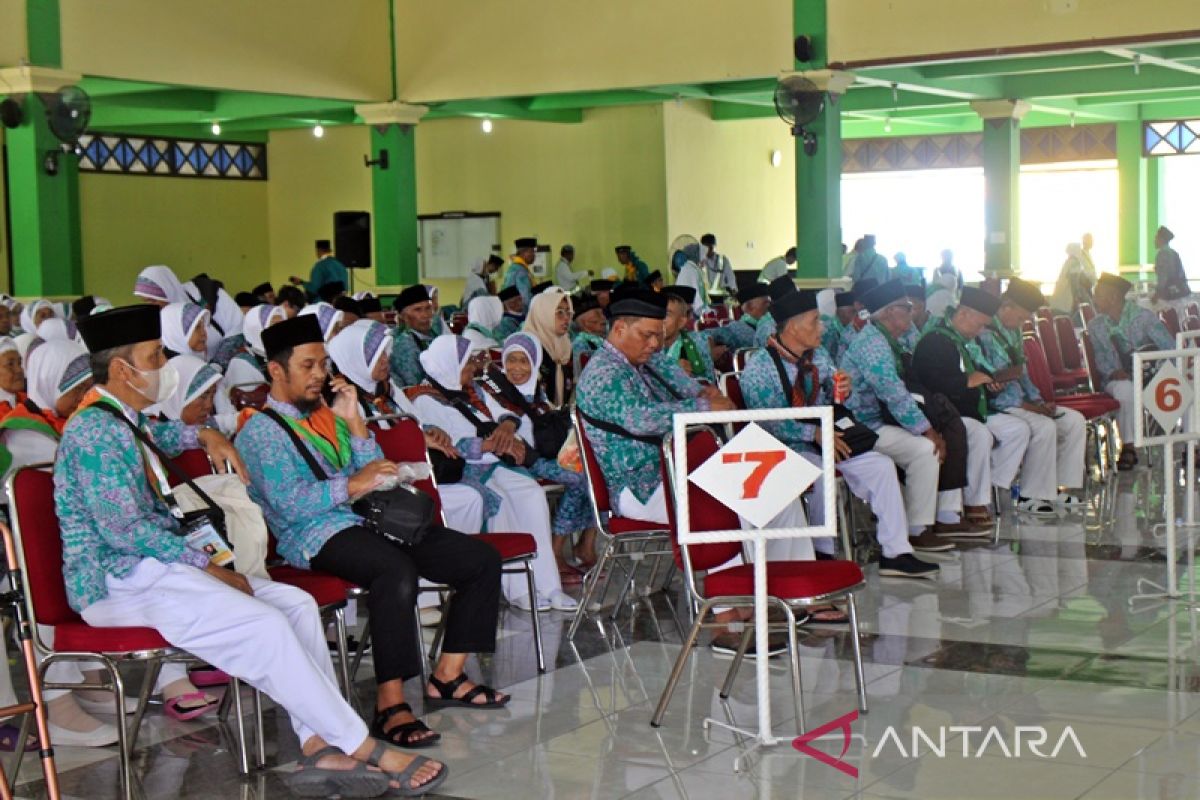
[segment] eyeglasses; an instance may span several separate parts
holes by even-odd
[[[560,318],[571,319],[571,314],[570,310],[566,309],[556,309],[556,317]]]

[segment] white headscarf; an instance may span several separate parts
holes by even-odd
[[[262,339],[262,331],[274,321],[282,321],[287,315],[281,306],[262,304],[252,308],[246,313],[242,332],[249,348],[258,356],[265,357],[265,351]]]
[[[507,376],[507,359],[509,354],[514,351],[520,351],[524,353],[530,362],[531,370],[529,378],[521,384],[514,384],[521,393],[528,397],[533,397],[536,393],[539,376],[539,370],[543,355],[542,347],[537,337],[527,332],[518,332],[511,335],[505,340],[501,357],[501,364]]]
[[[56,317],[44,320],[37,328],[36,333],[37,337],[46,341],[60,340],[82,342],[74,322]]]
[[[11,337],[0,337],[0,356],[7,352],[12,351],[20,354],[15,342]],[[0,387],[0,402],[5,402],[12,406],[16,400],[17,396]],[[1,305],[3,300],[0,300]]]
[[[30,348],[34,341],[42,341],[37,336],[35,332],[27,332],[13,338],[13,343],[24,360]]]
[[[43,410],[53,412],[58,399],[91,376],[88,350],[78,342],[63,340],[54,340],[42,343],[29,354],[26,369],[28,394],[31,400]]]
[[[299,315],[306,315],[311,314],[316,315],[325,340],[328,344],[332,336],[333,330],[343,319],[344,313],[325,302],[317,302],[306,306],[300,310]]]
[[[181,354],[170,359],[168,363],[174,367],[179,375],[179,381],[175,391],[170,397],[159,404],[159,408],[168,419],[179,420],[185,407],[203,394],[209,388],[222,380],[222,371],[193,354]]]
[[[474,297],[469,303],[467,309],[468,322],[490,330],[496,328],[502,320],[504,311],[503,304],[498,297],[491,295]]]
[[[428,348],[420,354],[419,360],[425,373],[442,387],[451,391],[462,391],[461,374],[471,356],[471,346],[465,338],[451,334],[444,334],[433,339]]]
[[[49,308],[53,313],[54,309],[54,305],[47,300],[39,298],[32,301],[23,308],[20,314],[19,319],[20,327],[24,333],[32,334],[36,333],[37,326],[34,321],[37,314],[42,308]]]
[[[478,276],[483,277],[484,267],[488,263],[488,259],[477,259],[469,268],[470,272]]]
[[[374,394],[378,384],[372,377],[372,372],[380,360],[389,357],[394,341],[385,325],[373,320],[361,319],[337,333],[329,343],[327,349],[339,372],[364,391]]]
[[[135,296],[166,303],[185,302],[189,299],[183,285],[175,274],[169,267],[161,265],[145,267],[137,276],[133,292]]]
[[[183,303],[172,303],[161,308],[160,313],[162,343],[168,349],[178,354],[195,354],[188,342],[198,326],[207,325],[209,315],[207,311],[198,305],[188,302]]]

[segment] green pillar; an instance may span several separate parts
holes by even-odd
[[[387,124],[371,126],[372,159],[378,159],[382,151],[387,150],[388,166],[386,170],[377,165],[372,168],[373,212],[376,276],[378,285],[414,284],[419,281],[417,205],[416,199],[415,124]]]
[[[1140,120],[1116,122],[1116,144],[1119,182],[1119,195],[1118,263],[1124,267],[1142,263],[1147,234],[1147,162],[1142,153],[1142,124]]]
[[[1028,104],[1018,100],[974,101],[972,107],[983,119],[983,140],[982,144],[985,180],[985,252],[984,271],[988,275],[1006,276],[1019,273],[1019,224],[1020,120],[1028,110]]]

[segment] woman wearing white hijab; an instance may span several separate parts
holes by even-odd
[[[163,307],[160,312],[162,343],[169,356],[188,354],[207,359],[208,329],[209,312],[194,303],[173,303]]]
[[[340,373],[358,389],[359,402],[365,417],[395,414],[405,414],[421,421],[427,447],[453,457],[460,457],[449,436],[443,431],[422,421],[412,403],[398,386],[390,380],[389,358],[394,340],[385,325],[369,320],[359,320],[338,333],[328,345],[328,353]],[[447,527],[466,533],[479,533],[483,528],[484,488],[458,482],[438,484]],[[392,425],[391,421],[381,420],[374,424],[386,429]],[[422,599],[431,596],[424,592]]]
[[[20,327],[24,334],[35,334],[39,323],[57,317],[53,304],[47,300],[39,298],[31,302],[23,308],[19,316]]]
[[[539,367],[543,386],[550,403],[557,408],[567,405],[573,396],[574,380],[572,365],[572,344],[568,333],[573,315],[572,301],[568,293],[560,287],[554,285],[533,298],[523,329],[537,338],[546,356]]]
[[[136,279],[133,294],[151,304],[162,306],[172,303],[189,301],[190,298],[179,279],[170,268],[162,265],[145,267],[138,275]]]
[[[215,400],[217,415],[237,413],[231,397],[234,390],[245,391],[270,383],[266,368],[265,352],[262,340],[262,330],[284,320],[286,316],[283,307],[264,304],[250,309],[245,315],[242,331],[247,349],[233,358],[225,371],[225,376]]]
[[[488,259],[477,259],[470,267],[465,282],[463,294],[460,303],[460,308],[469,308],[469,304],[474,298],[491,294],[488,285]]]
[[[577,603],[562,591],[560,578],[554,557],[549,511],[544,491],[527,470],[514,464],[523,461],[524,448],[516,434],[520,419],[509,413],[494,421],[474,384],[478,361],[471,356],[471,346],[465,338],[448,334],[435,338],[419,358],[428,382],[406,390],[422,422],[439,428],[449,434],[466,460],[465,477],[483,484],[500,502],[487,502],[485,512],[487,529],[494,531],[526,531],[535,538],[539,552],[533,563],[538,598],[530,598],[523,577],[506,574],[503,579],[504,592],[509,604],[525,611],[534,605],[539,611],[575,609]]]
[[[471,344],[473,353],[498,347],[500,343],[496,338],[494,330],[500,323],[504,312],[503,304],[497,296],[486,295],[473,298],[467,307],[468,324],[462,334]]]
[[[219,368],[194,354],[180,354],[171,358],[169,362],[179,374],[179,381],[175,392],[156,407],[162,415],[171,420],[179,420],[189,425],[201,425],[212,421],[224,435],[231,436],[236,431],[237,417],[236,413],[215,414],[216,399],[224,376]]]
[[[52,317],[41,322],[36,329],[36,336],[43,341],[72,341],[82,343],[78,330],[74,322],[56,317]]]
[[[235,300],[223,289],[204,274],[182,285],[187,300],[200,306],[209,312],[207,323],[207,359],[224,370],[232,360],[244,348],[243,327],[243,315]]]
[[[528,469],[534,477],[563,485],[565,489],[554,514],[552,532],[557,538],[555,552],[560,571],[570,568],[563,546],[564,541],[568,550],[574,534],[580,533],[582,538],[572,554],[586,563],[594,560],[595,530],[593,526],[594,517],[585,476],[581,473],[568,470],[559,465],[556,459],[541,457]],[[532,333],[518,332],[505,340],[500,363],[504,374],[531,407],[540,411],[548,411],[550,407],[539,381],[539,367],[543,357],[541,344]],[[489,389],[486,383],[480,383],[486,391],[482,393],[494,419],[509,413],[520,417],[519,435],[530,448],[534,442],[533,421],[524,409],[509,402]]]
[[[326,343],[330,342],[335,335],[343,328],[344,313],[325,302],[318,302],[307,305],[300,311],[298,315],[316,315]]]
[[[13,339],[6,337],[0,337],[0,420],[26,397],[26,382],[22,358]]]

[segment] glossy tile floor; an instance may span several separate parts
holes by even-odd
[[[706,718],[756,725],[753,665],[748,662],[726,702],[716,692],[729,663],[701,647],[687,665],[662,728],[647,723],[681,646],[669,599],[679,593],[645,598],[611,623],[586,622],[574,644],[565,639],[566,615],[544,615],[544,638],[554,669],[537,678],[528,617],[506,611],[498,653],[470,669],[515,695],[508,709],[498,712],[444,711],[425,717],[444,737],[434,754],[453,769],[441,796],[464,798],[908,798],[1200,798],[1200,620],[1187,603],[1134,598],[1145,588],[1139,581],[1164,581],[1161,478],[1141,468],[1095,491],[1089,513],[1046,520],[1004,514],[995,540],[936,557],[943,569],[936,583],[882,579],[868,566],[869,586],[860,596],[870,711],[848,724],[852,734],[845,753],[839,728],[811,745],[846,764],[841,770],[789,746],[797,727],[784,660],[772,661],[772,716],[781,745],[763,752],[720,728],[705,728]],[[281,712],[267,709],[268,770],[247,779],[238,778],[227,732],[211,722],[176,723],[152,712],[143,730],[135,765],[146,798],[287,798],[282,778],[296,759],[297,744]],[[810,730],[854,711],[856,698],[847,632],[803,629],[801,643],[806,722]],[[112,750],[58,749],[62,785],[70,798],[117,797],[117,760]],[[43,797],[37,760],[25,759],[19,796]],[[358,695],[371,704],[370,664],[359,674]]]

